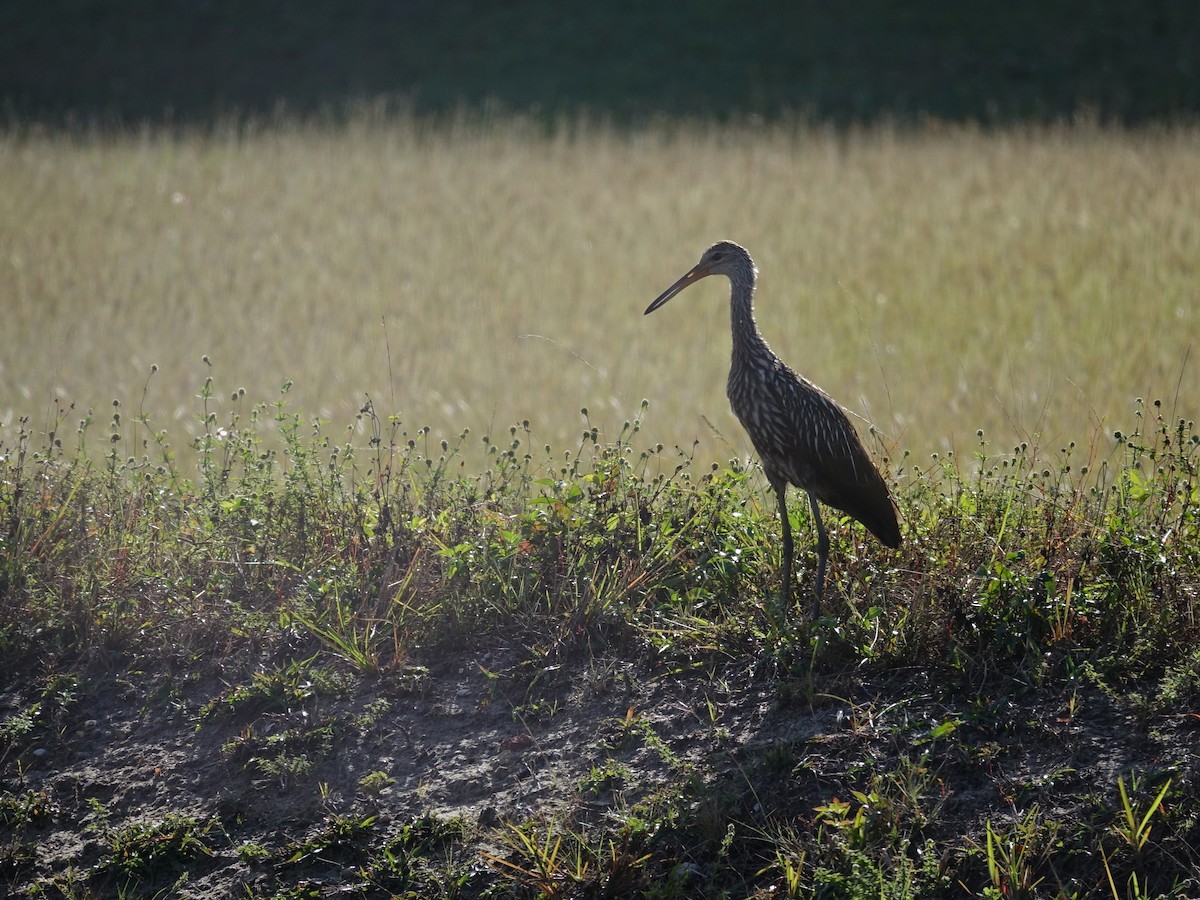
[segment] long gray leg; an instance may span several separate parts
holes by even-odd
[[[813,493],[809,492],[810,505],[818,535],[818,569],[816,578],[813,616],[814,620],[819,616],[829,548],[829,540],[821,518],[817,499]]]
[[[774,485],[778,500],[782,531],[783,593],[785,611],[791,608],[791,571],[794,548],[791,527],[786,504],[786,494],[787,482],[782,482]]]

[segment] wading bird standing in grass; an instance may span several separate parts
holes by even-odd
[[[843,409],[826,393],[782,362],[764,341],[754,319],[752,306],[757,270],[747,250],[735,243],[723,240],[706,249],[699,262],[649,305],[644,314],[652,313],[692,283],[713,274],[729,277],[733,352],[726,392],[733,410],[748,433],[758,453],[767,478],[778,499],[782,527],[783,595],[787,607],[791,602],[792,533],[786,505],[786,490],[789,483],[807,492],[818,537],[818,567],[815,584],[814,617],[819,614],[829,547],[828,537],[821,518],[818,501],[841,510],[863,524],[886,546],[897,549],[901,541],[896,504]]]

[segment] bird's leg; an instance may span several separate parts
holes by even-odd
[[[778,500],[782,531],[783,592],[784,610],[790,609],[791,601],[791,569],[793,553],[793,543],[791,527],[786,502],[786,494],[787,482],[782,482],[774,485]]]
[[[814,620],[819,616],[829,548],[829,539],[822,521],[817,500],[814,494],[809,492],[810,504],[818,536],[817,548],[818,552],[818,568],[815,585],[815,592],[813,616]]]

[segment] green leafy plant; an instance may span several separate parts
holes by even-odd
[[[1005,830],[996,830],[990,821],[985,823],[984,848],[989,885],[985,893],[992,897],[1034,898],[1037,888],[1045,879],[1042,869],[1048,862],[1055,838],[1055,829],[1052,823],[1047,823],[1041,813],[1038,805],[1034,804],[1020,821]]]
[[[161,871],[175,873],[186,868],[193,860],[212,856],[214,852],[207,840],[213,826],[188,816],[173,814],[155,823],[134,823],[122,828],[109,830],[107,850],[98,867],[99,871],[120,879],[137,878],[146,879]]]
[[[1118,777],[1118,786],[1121,803],[1117,818],[1113,825],[1113,831],[1134,854],[1141,854],[1150,838],[1153,827],[1153,819],[1156,814],[1162,812],[1162,804],[1172,784],[1172,779],[1168,778],[1153,798],[1145,805],[1144,809],[1138,807],[1130,797],[1130,791],[1126,787],[1124,775]],[[1140,785],[1140,779],[1131,774],[1131,790],[1136,794]]]

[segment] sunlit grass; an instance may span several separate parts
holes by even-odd
[[[1187,359],[1198,330],[1196,288],[1200,267],[1200,146],[1194,129],[1128,132],[1090,126],[986,131],[965,127],[836,131],[786,125],[660,125],[629,133],[586,121],[548,130],[520,120],[425,122],[366,111],[342,128],[289,124],[171,136],[152,132],[84,138],[11,134],[0,137],[0,298],[0,420],[8,430],[23,413],[44,425],[54,397],[104,411],[115,397],[165,426],[191,428],[204,353],[215,365],[214,405],[242,387],[253,402],[272,401],[283,382],[294,381],[292,407],[329,421],[347,421],[369,395],[378,410],[433,429],[436,438],[528,418],[537,438],[560,446],[574,441],[587,405],[591,422],[610,435],[650,396],[646,438],[695,449],[699,461],[747,455],[750,446],[723,398],[729,348],[724,286],[713,282],[651,320],[641,310],[717,237],[747,244],[760,266],[759,325],[780,355],[882,430],[884,450],[914,455],[972,446],[979,427],[1000,444],[1086,441],[1100,422],[1124,416],[1135,396],[1179,398],[1179,415],[1194,417],[1200,365]]]

